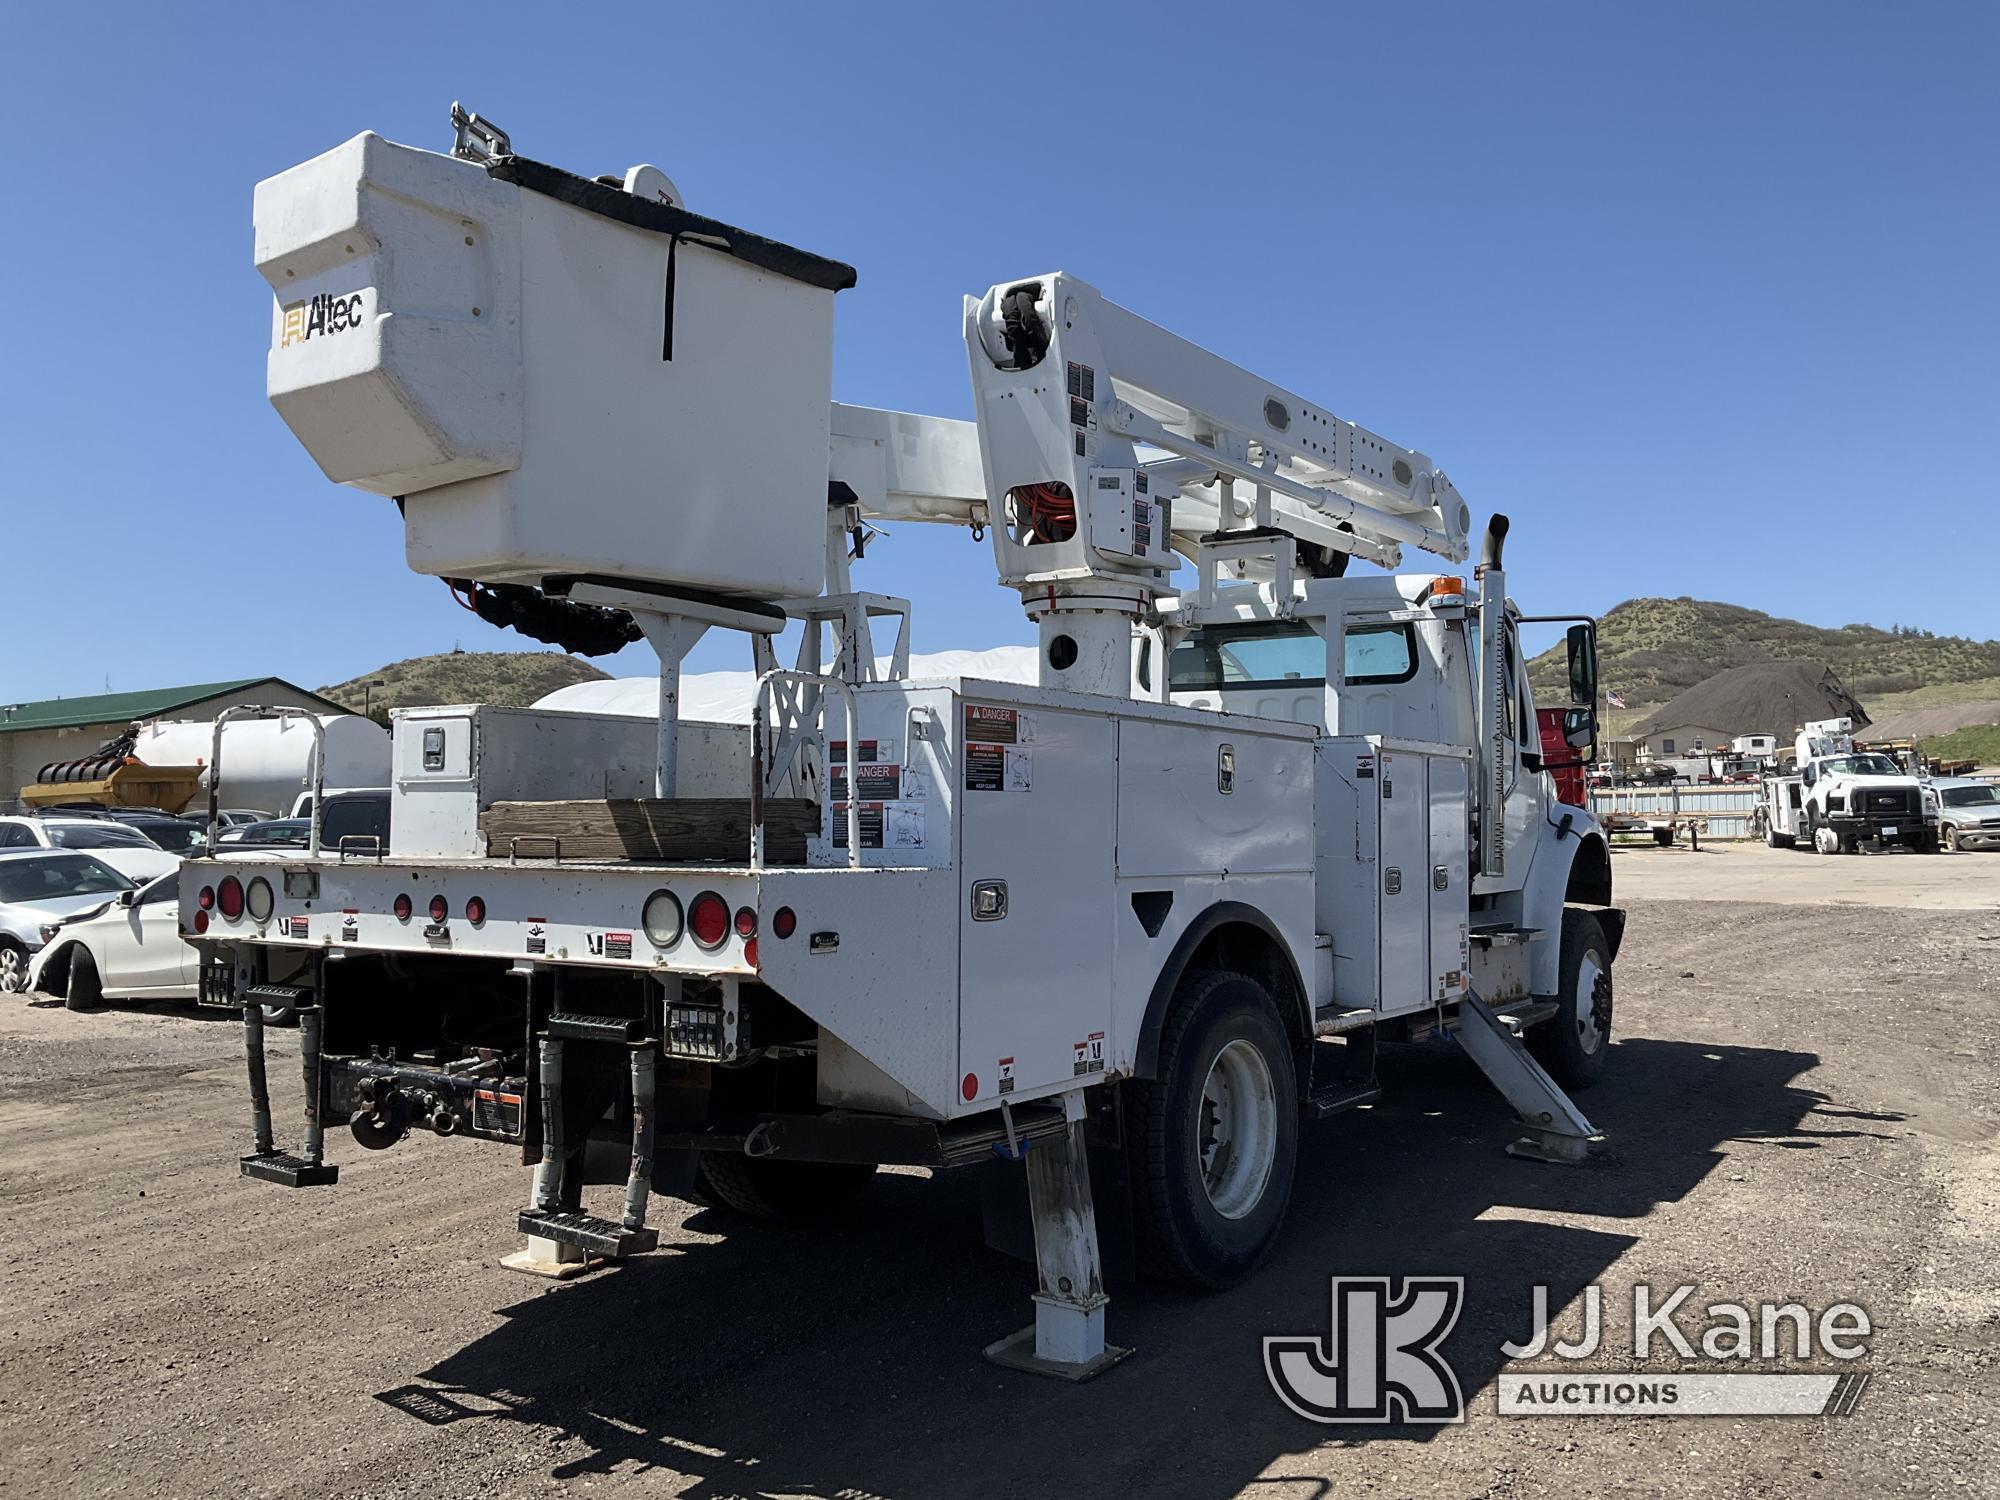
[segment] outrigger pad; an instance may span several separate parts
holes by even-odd
[[[576,1247],[591,1255],[618,1258],[649,1252],[658,1247],[658,1231],[653,1228],[628,1229],[619,1223],[579,1212],[523,1210],[519,1215],[518,1228],[522,1234]]]
[[[331,1163],[312,1163],[287,1153],[275,1152],[267,1155],[251,1155],[240,1158],[240,1175],[295,1188],[335,1184],[338,1178],[339,1166]]]

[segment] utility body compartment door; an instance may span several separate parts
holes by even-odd
[[[1117,789],[1115,723],[1111,715],[1042,706],[1025,698],[964,698],[958,706],[957,794],[961,800],[960,903],[960,1028],[961,1104],[969,1110],[1065,1089],[1105,1070],[1110,1017]],[[998,895],[987,895],[983,915],[974,910],[981,891],[992,892],[1004,884],[1004,914],[992,914]]]

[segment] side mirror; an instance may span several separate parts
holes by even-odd
[[[119,892],[116,898],[116,904],[122,907],[129,907],[133,905],[136,897],[136,889],[127,889]]]
[[[1565,710],[1563,732],[1565,742],[1573,749],[1585,750],[1594,746],[1597,726],[1594,707],[1574,707]]]
[[[1595,706],[1598,689],[1598,664],[1594,628],[1589,622],[1572,625],[1566,633],[1567,663],[1570,703],[1577,705]]]

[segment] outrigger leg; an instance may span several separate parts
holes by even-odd
[[[1034,1297],[1034,1324],[985,1348],[986,1357],[1006,1367],[1077,1381],[1087,1380],[1128,1356],[1132,1349],[1109,1345],[1105,1339],[1106,1296],[1084,1139],[1084,1093],[1079,1089],[1062,1096],[1068,1125],[1062,1133],[1026,1142],[1026,1166],[1039,1285]]]
[[[1602,1136],[1536,1060],[1507,1025],[1468,988],[1462,1001],[1457,1040],[1483,1073],[1515,1109],[1527,1133],[1506,1148],[1510,1154],[1532,1159],[1572,1164],[1584,1161]]]

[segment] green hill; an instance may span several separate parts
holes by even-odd
[[[364,709],[385,723],[388,708],[465,703],[526,707],[552,691],[578,682],[602,679],[610,675],[579,659],[557,652],[453,652],[397,661],[346,682],[320,688],[319,693],[358,713]]]
[[[1985,695],[2000,672],[2000,642],[1938,636],[1910,627],[1879,628],[1859,623],[1829,630],[1735,605],[1684,598],[1639,598],[1618,605],[1598,621],[1602,685],[1625,699],[1629,717],[1657,706],[1728,667],[1773,660],[1796,659],[1825,664],[1872,713],[1893,698],[1919,697],[1932,704]],[[1538,690],[1555,690],[1563,677],[1560,648],[1533,658],[1530,674]]]

